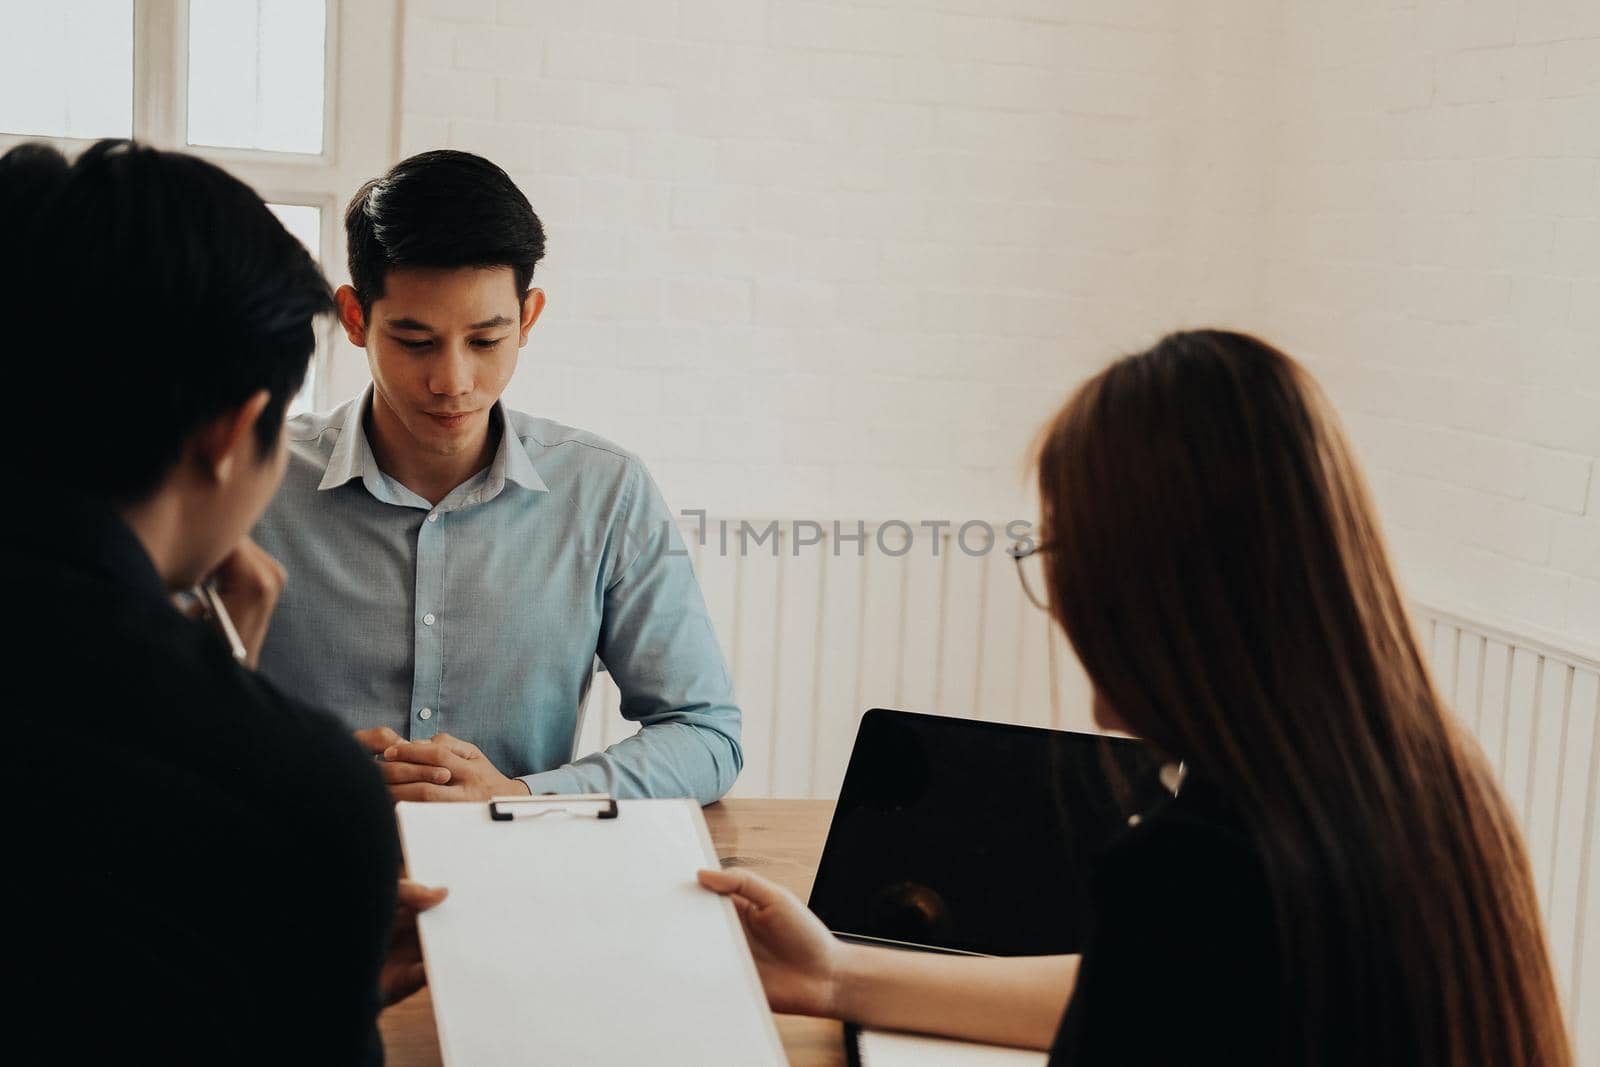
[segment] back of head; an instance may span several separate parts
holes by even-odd
[[[25,143],[15,147],[0,157],[0,238],[8,249],[14,247],[28,221],[69,171],[69,165],[65,157],[52,146],[40,143]]]
[[[1218,330],[1169,335],[1147,352],[1121,359],[1082,386],[1048,427],[1037,453],[1050,604],[1099,691],[1131,730],[1184,759],[1231,795],[1260,851],[1274,897],[1291,1011],[1288,1055],[1308,1064],[1347,1054],[1352,1062],[1562,1064],[1570,1062],[1526,859],[1515,825],[1480,755],[1449,719],[1431,684],[1388,562],[1373,507],[1333,413],[1308,374],[1289,357],[1253,337]],[[1324,979],[1337,973],[1357,988],[1332,990]]]
[[[331,294],[313,259],[248,186],[199,158],[121,141],[102,141],[88,149],[69,167],[39,164],[35,145],[12,150],[5,162],[27,149],[33,160],[18,164],[30,177],[26,217],[9,230],[4,255],[6,317],[14,323],[13,374],[42,388],[23,401],[24,476],[68,486],[119,505],[143,499],[162,483],[195,430],[265,388],[272,398],[255,426],[262,452],[276,444],[288,402],[300,388],[315,344],[313,318],[331,307]]]
[[[347,207],[345,221],[351,283],[365,312],[384,295],[384,280],[389,271],[409,268],[438,269],[507,267],[512,270],[519,299],[528,292],[535,267],[545,252],[545,231],[527,199],[503,169],[478,155],[454,150],[436,150],[410,157],[362,187]]]
[[[1149,351],[1120,360],[1084,385],[1056,418],[1039,452],[1040,483],[1051,585],[1063,591],[1052,607],[1119,714],[1151,739],[1203,767],[1222,766],[1241,745],[1282,732],[1285,759],[1239,768],[1251,794],[1281,792],[1316,771],[1297,763],[1349,743],[1357,726],[1387,733],[1398,715],[1437,711],[1361,480],[1329,409],[1305,372],[1284,354],[1253,338],[1217,330],[1171,334]],[[1307,707],[1304,677],[1352,690],[1358,706]],[[1141,664],[1121,636],[1137,634],[1148,657]],[[1226,718],[1208,711],[1222,703],[1231,705]]]

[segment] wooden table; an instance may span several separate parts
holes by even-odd
[[[797,893],[804,900],[809,894],[833,809],[832,801],[747,799],[723,801],[703,809],[712,840],[723,867],[748,867]],[[441,1063],[431,1001],[426,989],[384,1013],[380,1022],[389,1067],[438,1067]],[[777,1025],[787,1056],[794,1067],[844,1067],[841,1025],[835,1021],[778,1014]],[[530,1062],[537,1062],[537,1050],[531,1050]]]

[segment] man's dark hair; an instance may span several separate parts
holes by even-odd
[[[503,169],[483,157],[455,150],[435,150],[404,159],[383,176],[364,183],[347,207],[345,218],[350,276],[364,315],[383,294],[386,275],[392,270],[410,268],[511,267],[519,299],[527,294],[537,262],[545,255],[545,237],[542,225],[526,197]]]
[[[18,235],[19,229],[33,213],[42,199],[63,180],[70,168],[65,156],[52,145],[35,142],[18,145],[0,157],[0,230],[8,247]]]
[[[69,168],[41,161],[41,146],[21,145],[0,161],[0,196],[9,204],[3,217],[6,319],[19,325],[13,370],[33,366],[58,393],[17,397],[14,378],[13,403],[33,408],[24,418],[24,467],[121,505],[147,498],[174,467],[193,431],[266,389],[271,399],[255,424],[255,436],[261,455],[276,447],[288,403],[300,388],[316,343],[313,318],[333,307],[329,287],[311,256],[246,184],[199,158],[120,140],[104,140],[87,149]]]

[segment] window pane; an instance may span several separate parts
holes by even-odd
[[[189,144],[317,154],[322,151],[325,75],[324,38],[326,13],[324,0],[189,0],[189,32],[188,140]]]
[[[314,392],[315,364],[315,355],[312,360],[309,364],[302,387],[291,400],[286,411],[287,416],[291,417],[299,414],[315,411]]]
[[[291,204],[268,203],[268,207],[278,218],[285,228],[305,246],[314,258],[320,262],[321,212],[319,208],[310,206]]]
[[[4,26],[0,36],[0,130],[10,133],[88,138],[132,136],[133,0],[66,0],[44,4],[35,0],[0,0]]]
[[[303,205],[268,203],[268,207],[278,218],[287,230],[304,244],[315,259],[320,260],[320,208]],[[288,414],[292,415],[313,410],[314,404],[313,392],[315,373],[314,356],[313,363],[308,369],[305,380],[299,392],[291,401],[288,408]]]

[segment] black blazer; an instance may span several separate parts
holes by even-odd
[[[176,612],[143,547],[113,510],[67,494],[33,492],[0,534],[0,573],[10,611],[10,788],[0,815],[11,824],[9,978],[23,980],[11,1008],[20,1030],[49,1062],[138,1061],[168,1064],[380,1063],[378,978],[391,922],[399,858],[391,804],[371,760],[330,716],[289,699],[234,661],[218,635]]]

